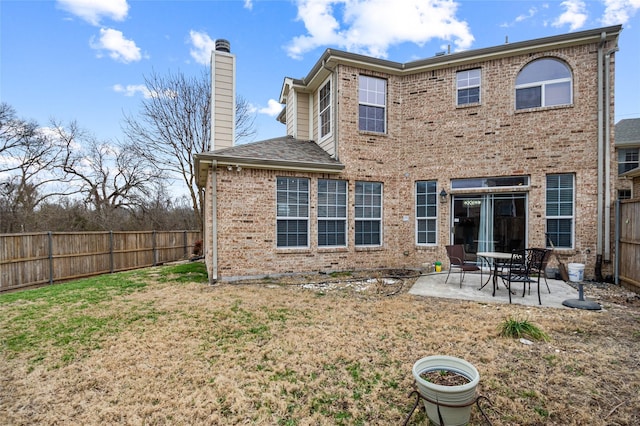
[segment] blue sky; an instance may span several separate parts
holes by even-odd
[[[232,52],[237,56],[237,90],[256,110],[257,140],[284,135],[285,127],[274,119],[282,106],[277,102],[284,77],[303,78],[327,47],[351,51],[403,62],[429,57],[451,46],[451,50],[466,50],[503,44],[506,37],[513,42],[618,24],[623,24],[619,51],[616,55],[616,120],[640,117],[640,0],[491,1],[449,0],[352,0],[228,1],[206,0],[193,1],[113,0],[0,0],[0,100],[14,106],[20,118],[33,119],[46,126],[51,118],[66,122],[74,120],[104,141],[122,139],[121,125],[123,114],[135,114],[143,95],[143,75],[181,72],[193,76],[207,67],[214,39],[224,38],[230,41]]]

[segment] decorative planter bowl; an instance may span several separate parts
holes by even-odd
[[[423,399],[428,418],[437,425],[456,426],[462,426],[469,422],[472,406],[476,400],[476,390],[480,377],[478,370],[471,363],[456,357],[436,355],[423,358],[417,361],[414,365],[412,371],[420,394]],[[436,384],[423,379],[420,375],[426,372],[443,370],[464,376],[469,382],[462,385],[450,386]]]

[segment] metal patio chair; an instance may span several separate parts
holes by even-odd
[[[541,306],[540,284],[540,280],[543,260],[548,250],[535,248],[515,250],[512,253],[508,268],[504,273],[500,274],[500,276],[508,290],[509,300],[510,304],[512,301],[512,283],[523,283],[523,291],[522,295],[524,298],[528,285],[530,290],[531,283],[537,283],[537,290],[539,303]]]
[[[481,283],[482,281],[482,269],[475,263],[466,261],[466,253],[463,244],[457,244],[455,245],[447,245],[446,247],[447,255],[449,259],[450,265],[445,284],[447,283],[451,271],[455,268],[459,269],[460,273],[460,288],[461,288],[465,273],[471,271],[480,271],[481,275]]]

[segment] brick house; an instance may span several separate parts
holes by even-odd
[[[618,173],[620,178],[618,192],[618,198],[623,199],[640,199],[640,118],[620,120],[615,126],[615,146],[618,163]]]
[[[611,236],[612,202],[615,198],[616,161],[613,148],[614,57],[621,25],[432,57],[404,64],[330,49],[326,50],[304,79],[284,79],[279,101],[286,106],[278,118],[286,127],[286,136],[234,147],[233,121],[235,58],[225,40],[212,56],[213,150],[195,155],[197,182],[205,188],[205,257],[211,281],[301,272],[414,267],[441,260],[447,269],[445,244],[463,243],[469,252],[545,246],[548,232],[564,261],[586,263],[585,278],[611,273],[613,257]]]

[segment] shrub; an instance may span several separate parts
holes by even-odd
[[[506,337],[519,338],[526,337],[532,340],[538,340],[549,341],[550,337],[537,326],[525,319],[521,320],[513,317],[509,317],[502,322],[500,326],[500,335]]]
[[[194,256],[201,256],[202,254],[202,250],[203,242],[202,240],[198,240],[196,241],[195,241],[193,249],[193,252],[192,252]]]

